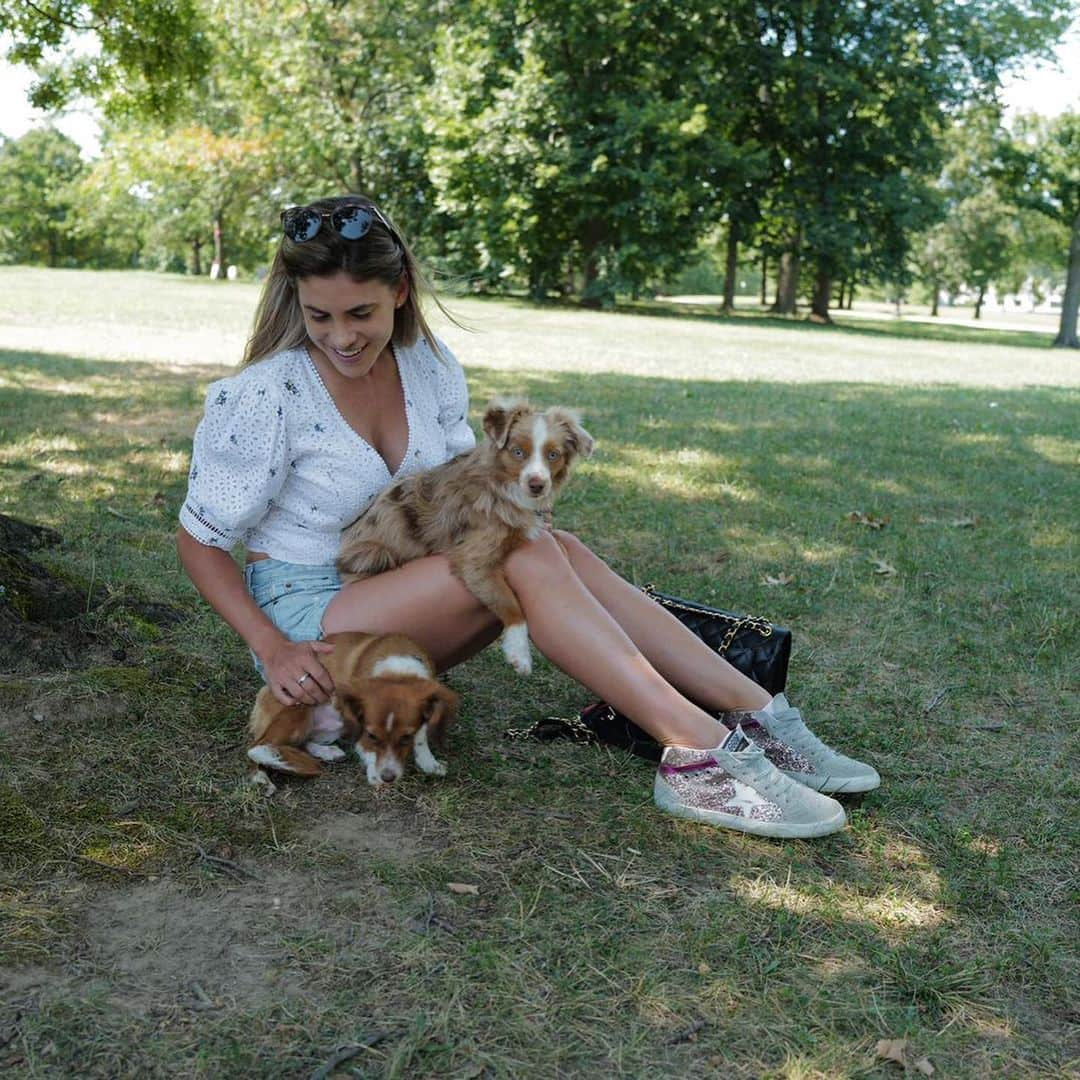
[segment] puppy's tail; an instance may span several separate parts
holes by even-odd
[[[350,579],[370,577],[395,568],[402,562],[389,547],[376,540],[357,540],[349,541],[346,537],[336,562],[337,568],[342,575]]]
[[[312,755],[294,747],[264,743],[256,744],[247,750],[247,757],[259,766],[304,777],[312,778],[320,775],[322,770],[317,760]]]

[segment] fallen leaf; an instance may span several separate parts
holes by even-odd
[[[845,514],[845,520],[864,525],[873,529],[882,529],[888,522],[890,518],[878,518],[858,510]]]
[[[934,1075],[934,1068],[928,1058],[922,1057],[913,1063],[915,1069],[924,1075],[929,1077]]]
[[[731,556],[730,552],[726,550],[719,550],[713,555],[712,560],[714,563],[719,564],[723,563],[729,560]]]
[[[792,575],[783,574],[776,576],[766,575],[761,583],[767,586],[786,586],[794,582],[795,578]]]
[[[454,882],[449,882],[447,888],[453,893],[463,895],[478,895],[479,889],[477,885]]]
[[[979,518],[972,516],[968,517],[954,519],[949,523],[952,527],[961,528],[974,528]]]
[[[907,1046],[907,1039],[883,1039],[878,1041],[876,1045],[876,1053],[879,1058],[896,1062],[902,1065],[906,1065],[905,1053]]]
[[[891,662],[887,661],[883,661],[882,664],[885,669],[894,671],[900,669],[901,665]]]
[[[883,560],[875,559],[873,562],[875,574],[886,576],[897,574],[896,568]]]

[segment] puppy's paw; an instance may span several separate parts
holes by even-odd
[[[501,645],[505,657],[520,675],[530,675],[532,668],[532,660],[526,623],[516,623],[506,628],[502,636]]]
[[[445,764],[436,759],[431,750],[428,740],[428,730],[425,724],[418,731],[414,741],[413,756],[418,768],[426,774],[443,777],[447,775],[447,768]]]
[[[253,787],[260,788],[263,794],[268,797],[274,794],[278,789],[264,770],[260,768],[252,771],[249,777],[248,783]]]
[[[321,761],[330,762],[340,761],[346,757],[346,753],[338,746],[313,742],[307,742],[304,747],[305,751]]]
[[[365,764],[365,773],[368,784],[376,790],[387,786],[380,776],[377,767],[376,755],[365,750],[358,742],[354,747],[356,755]]]

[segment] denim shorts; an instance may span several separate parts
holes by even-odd
[[[323,637],[322,620],[326,608],[343,585],[334,565],[304,565],[268,558],[247,564],[244,569],[245,585],[257,604],[283,634],[291,641],[319,640]],[[262,666],[253,653],[256,669],[265,677]]]

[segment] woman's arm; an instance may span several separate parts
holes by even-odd
[[[222,618],[237,632],[259,659],[265,669],[267,682],[276,698],[284,704],[315,704],[327,701],[333,689],[332,679],[315,654],[331,652],[334,646],[321,642],[290,642],[258,606],[246,589],[240,569],[227,551],[201,543],[181,527],[177,533],[177,549],[182,566],[201,595]],[[306,674],[311,675],[300,687],[297,681]]]

